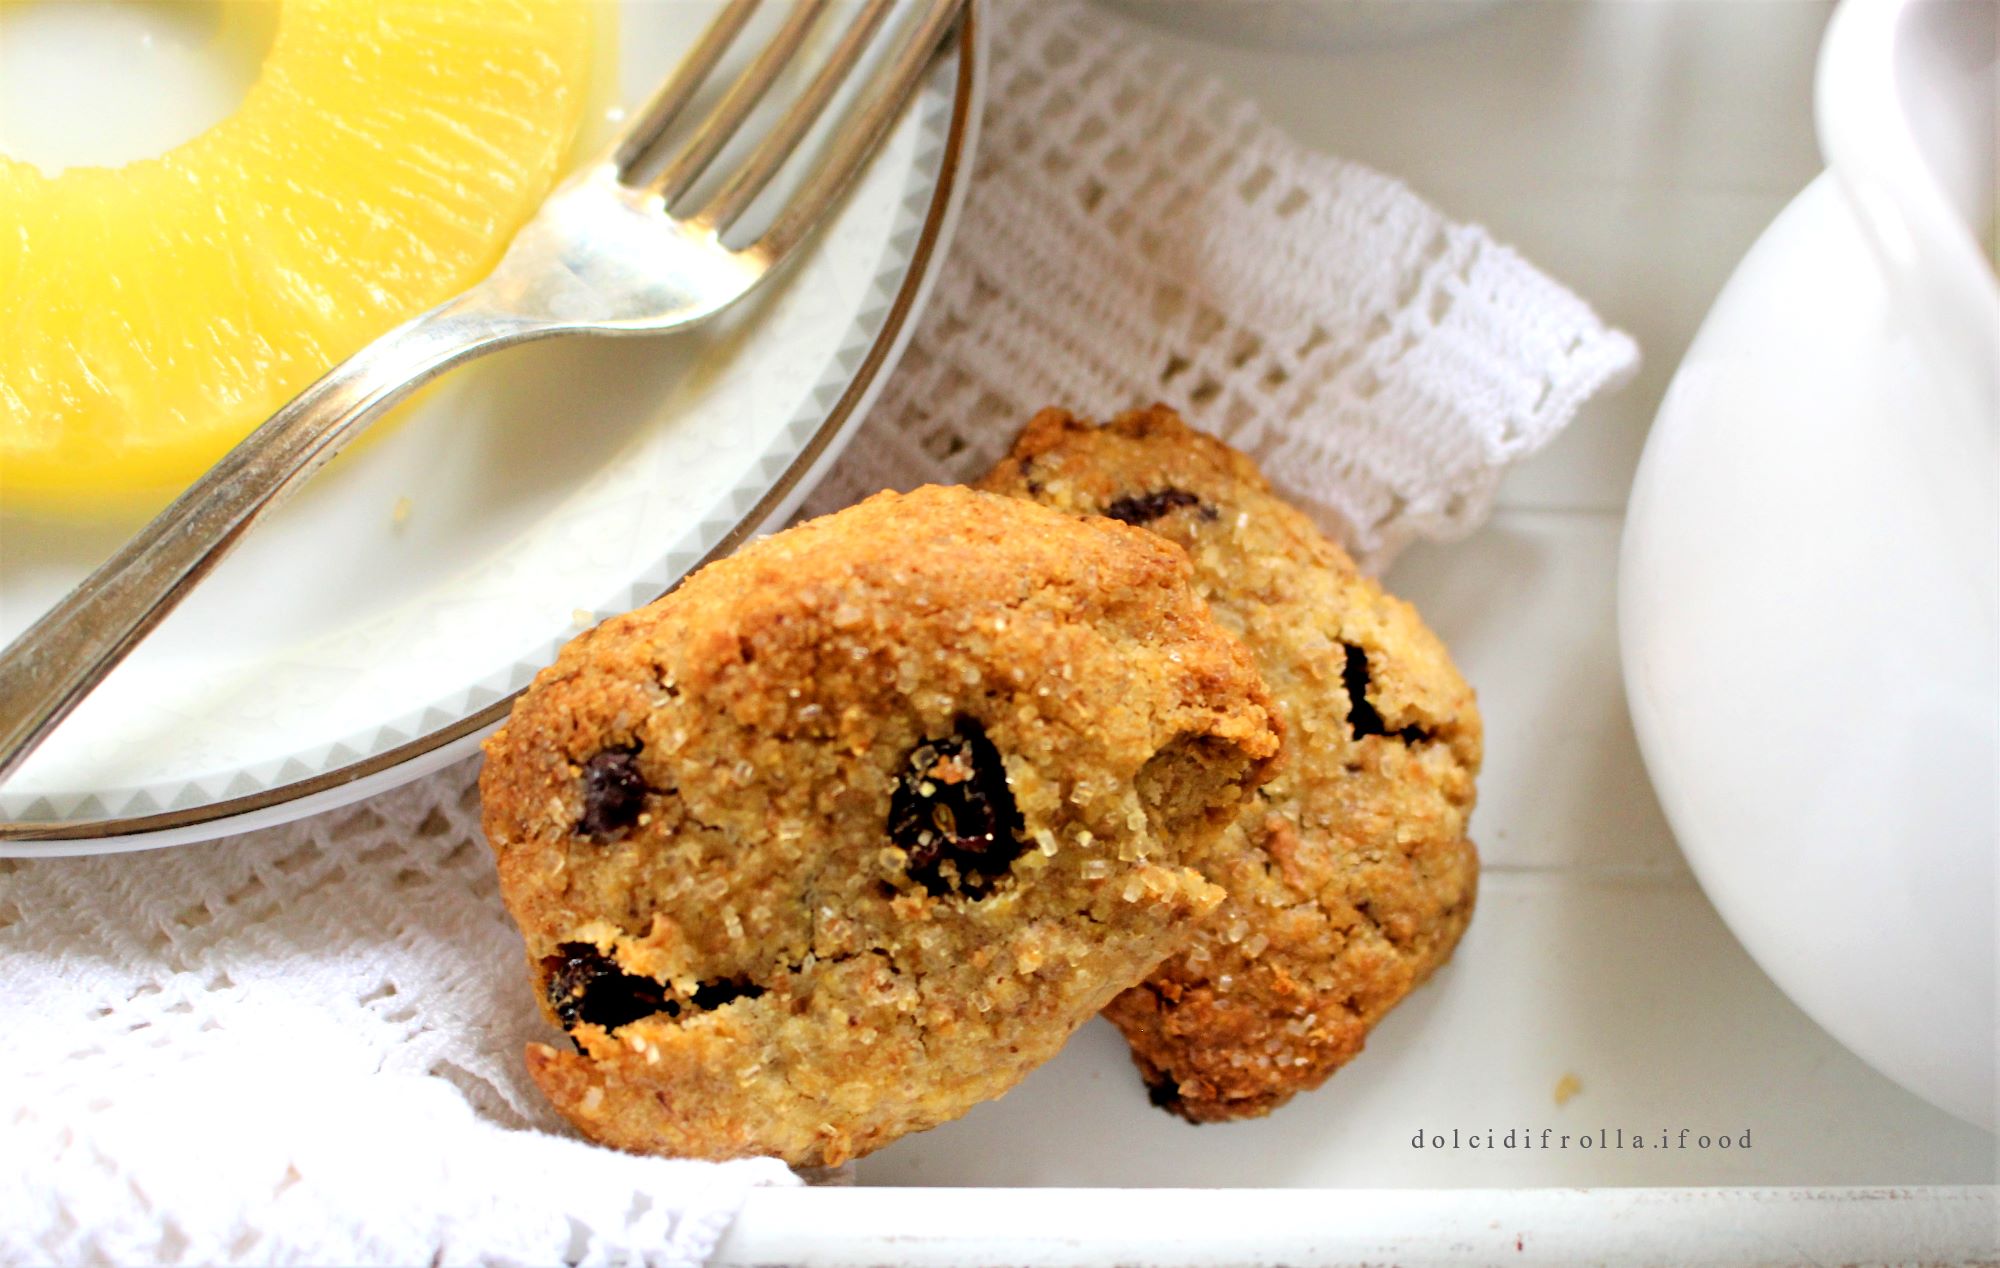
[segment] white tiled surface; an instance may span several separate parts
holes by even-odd
[[[1320,1090],[1261,1122],[1192,1128],[1148,1107],[1116,1033],[1098,1021],[1009,1097],[861,1162],[862,1184],[1300,1186],[1762,1185],[1992,1183],[2000,1177],[1993,1137],[1950,1119],[1871,1072],[1787,1002],[1726,931],[1688,872],[1651,792],[1624,707],[1612,618],[1618,536],[1627,492],[1658,398],[1713,296],[1758,232],[1819,168],[1809,115],[1812,58],[1828,8],[1807,2],[1508,0],[1426,40],[1335,53],[1225,47],[1156,31],[1153,37],[1255,99],[1298,139],[1396,173],[1455,215],[1480,221],[1580,292],[1641,341],[1648,362],[1631,387],[1594,403],[1566,436],[1508,477],[1495,519],[1470,541],[1411,550],[1388,579],[1429,616],[1482,696],[1489,753],[1474,830],[1488,865],[1479,913],[1453,965],[1384,1022],[1364,1055]],[[1412,1135],[1452,1128],[1568,1132],[1751,1131],[1751,1150],[1414,1150]],[[1579,1077],[1583,1091],[1559,1108],[1552,1092],[1565,1073]]]

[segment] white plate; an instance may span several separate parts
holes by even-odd
[[[414,777],[466,753],[531,677],[588,621],[647,602],[703,560],[789,513],[836,453],[899,354],[951,229],[978,109],[978,35],[970,20],[840,214],[787,276],[704,328],[655,340],[572,339],[515,350],[452,377],[385,435],[338,461],[231,557],[0,791],[0,853],[41,854],[171,844],[298,817]],[[0,518],[0,638],[12,638],[127,536],[134,524],[62,524]],[[700,30],[713,5],[636,3],[619,6],[618,80],[621,101],[641,101]]]

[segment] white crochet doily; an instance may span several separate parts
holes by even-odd
[[[1076,5],[1033,3],[994,5],[989,99],[974,176],[953,250],[906,355],[843,461],[807,502],[810,513],[834,510],[880,489],[973,478],[999,458],[1030,413],[1052,403],[1098,417],[1159,400],[1250,454],[1281,490],[1314,515],[1374,571],[1411,539],[1459,536],[1482,521],[1504,468],[1547,443],[1589,396],[1629,375],[1638,359],[1631,339],[1605,327],[1586,304],[1477,227],[1453,222],[1391,177],[1298,146],[1213,82],[1165,58],[1113,16]]]
[[[249,836],[146,855],[0,863],[0,1019],[10,1038],[0,1051],[0,1261],[80,1263],[685,1263],[705,1258],[750,1185],[797,1182],[774,1161],[719,1165],[624,1156],[581,1143],[544,1106],[521,1069],[522,1045],[546,1034],[478,827],[472,762],[354,808]],[[1099,415],[1158,399],[1256,455],[1277,481],[1377,567],[1410,538],[1462,533],[1480,521],[1503,467],[1549,440],[1584,399],[1633,367],[1635,349],[1576,298],[1476,228],[1451,222],[1390,178],[1297,148],[1216,87],[1161,58],[1114,19],[1074,4],[1012,1],[990,7],[992,79],[981,152],[957,240],[907,355],[848,454],[809,505],[827,511],[877,489],[972,477],[999,455],[1033,408],[1052,403]]]

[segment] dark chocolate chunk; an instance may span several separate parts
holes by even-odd
[[[1175,510],[1187,507],[1199,507],[1205,518],[1212,519],[1217,515],[1214,508],[1205,506],[1197,495],[1182,489],[1168,488],[1138,495],[1119,498],[1105,507],[1102,514],[1131,525],[1140,526],[1154,521]]]
[[[588,1022],[611,1030],[656,1013],[679,1014],[680,1004],[669,998],[666,988],[658,981],[624,972],[616,963],[588,943],[566,943],[559,945],[557,955],[543,959],[548,997],[566,1031]]]
[[[615,962],[588,943],[562,943],[556,955],[543,960],[548,996],[565,1030],[574,1030],[579,1024],[594,1024],[610,1031],[646,1017],[663,1013],[674,1019],[689,1011],[709,1011],[740,999],[756,999],[765,993],[763,987],[746,979],[716,979],[700,983],[689,1000],[675,998],[667,986],[655,980],[623,971]]]
[[[1345,655],[1342,678],[1350,703],[1348,720],[1353,737],[1358,740],[1370,736],[1392,736],[1406,743],[1419,743],[1431,738],[1420,726],[1408,726],[1392,732],[1387,729],[1385,720],[1367,695],[1371,682],[1366,650],[1343,641]]]
[[[745,979],[717,979],[700,983],[692,996],[691,1003],[694,1008],[701,1011],[707,1011],[741,999],[755,999],[764,994],[764,988]]]
[[[609,842],[635,825],[643,808],[648,788],[639,770],[636,747],[605,750],[594,755],[582,766],[582,813],[577,824],[577,833],[598,842]]]
[[[934,896],[942,897],[955,892],[972,899],[987,897],[1023,849],[1023,821],[1009,789],[1002,757],[977,721],[961,717],[952,735],[925,741],[912,750],[892,792],[886,830],[891,840],[908,854],[907,873]]]
[[[1181,1103],[1180,1091],[1177,1081],[1168,1075],[1162,1073],[1145,1078],[1145,1082],[1149,1103],[1158,1108],[1173,1110]]]

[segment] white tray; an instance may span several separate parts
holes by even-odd
[[[719,1268],[759,1265],[824,1268],[885,1264],[946,1268],[976,1264],[1055,1265],[1360,1264],[1574,1263],[1617,1266],[1773,1263],[1991,1262],[2000,1212],[1990,1188],[1900,1189],[1343,1190],[1338,1192],[1057,1189],[1026,1195],[1016,1190],[757,1190],[711,1260]]]
[[[1660,394],[1718,288],[1759,231],[1821,167],[1810,119],[1812,64],[1828,5],[1681,2],[1640,5],[1539,0],[1454,10],[1431,35],[1360,46],[1268,50],[1191,38],[1193,14],[1158,13],[1153,34],[1176,55],[1221,77],[1304,142],[1395,172],[1454,215],[1482,221],[1638,337],[1648,361],[1636,384],[1592,406],[1567,435],[1508,479],[1495,520],[1468,542],[1413,550],[1388,578],[1438,626],[1481,695],[1489,758],[1473,827],[1487,864],[1479,911],[1455,962],[1379,1027],[1366,1053],[1323,1088],[1260,1122],[1191,1128],[1148,1106],[1118,1037],[1099,1021],[1009,1097],[859,1162],[859,1185],[962,1188],[759,1193],[722,1249],[728,1262],[1350,1260],[1479,1261],[1522,1254],[1606,1262],[1997,1257],[1995,1139],[1904,1092],[1853,1057],[1789,1003],[1741,950],[1695,884],[1656,805],[1626,717],[1612,625],[1616,550],[1627,489]],[[1752,1132],[1749,1150],[1416,1150],[1412,1135],[1456,1128]],[[1553,1093],[1566,1074],[1582,1089],[1560,1106]]]

